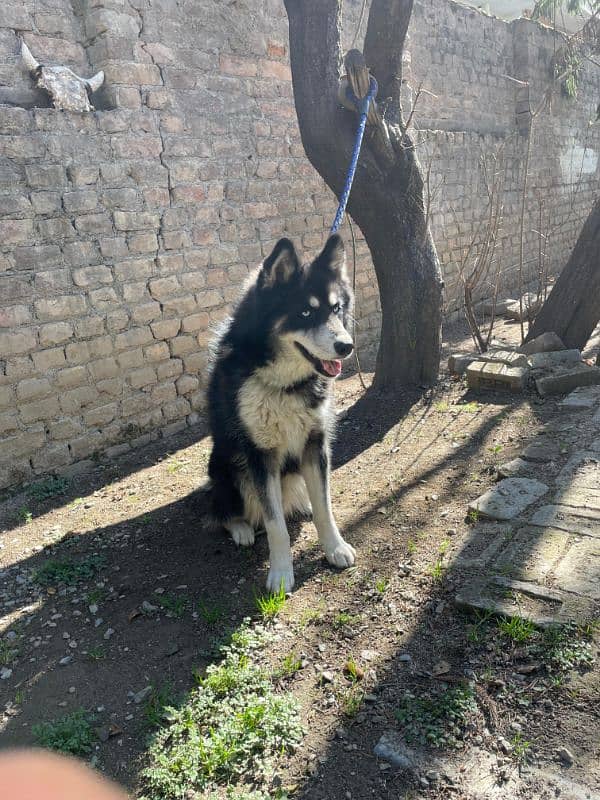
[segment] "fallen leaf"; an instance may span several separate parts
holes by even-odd
[[[129,623],[133,622],[134,619],[140,616],[142,612],[139,609],[135,608],[128,614],[128,621]]]
[[[432,669],[432,674],[436,676],[442,675],[448,673],[451,669],[450,665],[447,661],[441,660],[434,665]]]

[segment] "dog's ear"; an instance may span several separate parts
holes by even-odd
[[[288,283],[292,278],[300,273],[301,267],[298,257],[293,244],[288,238],[282,238],[277,243],[272,252],[264,262],[261,271],[262,286],[271,286]]]
[[[337,274],[343,281],[347,280],[346,265],[346,256],[344,243],[341,237],[337,234],[333,234],[328,239],[321,253],[318,257],[315,262]]]

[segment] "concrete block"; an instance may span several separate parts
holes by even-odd
[[[527,357],[527,362],[532,369],[551,369],[566,365],[581,363],[581,352],[577,349],[565,350],[546,352],[535,353]]]
[[[513,519],[523,512],[527,507],[542,497],[548,490],[548,486],[536,480],[527,478],[508,478],[501,481],[478,498],[469,504],[469,510],[476,512],[481,516],[488,519],[505,520]]]
[[[573,369],[558,372],[536,379],[536,386],[539,393],[542,397],[570,392],[580,386],[600,385],[600,368],[588,365],[583,363]]]
[[[559,336],[553,332],[546,332],[519,347],[520,352],[530,355],[537,353],[564,350],[565,346]]]
[[[468,386],[474,389],[506,389],[515,392],[523,391],[526,387],[530,369],[523,367],[510,367],[504,363],[477,361],[469,365],[466,371]]]

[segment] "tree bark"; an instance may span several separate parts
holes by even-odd
[[[412,141],[403,126],[400,99],[402,49],[412,10],[412,0],[372,0],[364,50],[365,62],[379,83],[378,102],[386,105],[385,121],[377,114],[378,123],[367,128],[347,210],[362,230],[370,250],[379,285],[382,311],[382,329],[373,388],[392,391],[411,385],[431,385],[437,380],[441,347],[442,294],[443,284],[439,263],[426,218],[423,197],[423,178]],[[341,193],[349,162],[358,118],[356,114],[341,107],[337,97],[341,73],[341,0],[284,0],[289,20],[290,55],[295,102],[303,145],[309,160],[337,196]]]
[[[526,342],[547,331],[555,331],[568,348],[583,349],[600,319],[600,196],[595,202],[585,223],[569,259],[559,276],[546,301],[540,310],[526,338]]]

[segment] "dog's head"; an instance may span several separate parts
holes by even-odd
[[[337,235],[332,235],[319,255],[311,264],[302,266],[292,243],[289,239],[281,239],[263,264],[258,277],[257,287],[259,292],[276,311],[277,318],[274,327],[274,333],[282,344],[287,345],[286,350],[300,355],[318,373],[329,378],[336,378],[341,372],[343,359],[349,356],[354,347],[352,338],[347,329],[351,317],[353,299],[345,268],[345,252],[342,239]]]

